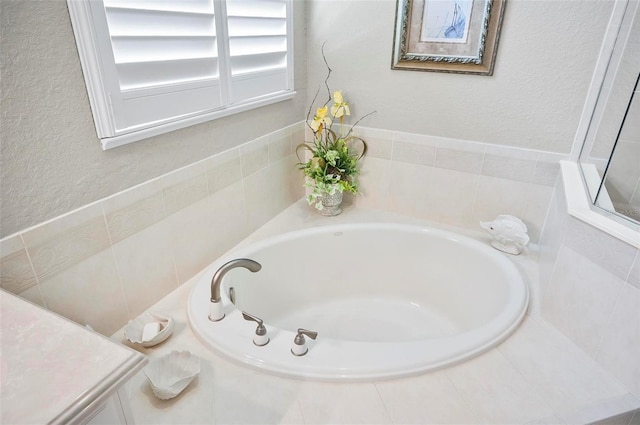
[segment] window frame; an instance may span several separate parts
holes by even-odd
[[[103,29],[99,20],[95,21],[91,7],[99,6],[105,8],[102,0],[67,0],[68,7],[92,112],[97,135],[101,142],[103,151],[109,149],[187,127],[291,99],[296,95],[294,88],[293,45],[293,6],[291,0],[286,0],[287,62],[286,90],[280,91],[231,104],[229,94],[230,85],[228,35],[225,21],[220,28],[222,20],[226,20],[226,0],[213,0],[216,13],[216,36],[220,38],[222,46],[218,50],[220,57],[219,69],[221,89],[223,93],[223,104],[221,108],[157,124],[149,123],[133,128],[117,129],[109,92],[116,89],[113,85],[113,74],[109,76],[109,64],[105,67],[99,49],[112,49],[106,22]]]

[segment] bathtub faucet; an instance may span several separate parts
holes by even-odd
[[[225,316],[221,300],[220,291],[222,280],[225,274],[234,268],[243,267],[253,272],[258,272],[262,266],[257,262],[253,260],[244,258],[239,258],[230,261],[224,264],[217,270],[212,279],[211,284],[211,292],[209,318],[212,321],[217,321],[222,320]]]

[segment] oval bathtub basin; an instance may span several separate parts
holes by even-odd
[[[528,303],[528,289],[520,273],[506,255],[476,240],[447,231],[408,225],[376,223],[319,227],[285,234],[234,250],[207,268],[193,287],[188,300],[188,315],[193,332],[209,347],[242,364],[284,376],[327,381],[363,381],[406,376],[440,368],[468,359],[498,344],[515,330],[525,314]],[[229,260],[242,257],[253,259],[263,266],[256,274],[240,268],[230,270],[223,279],[221,294],[226,318],[216,323],[208,319],[211,279],[216,270]],[[316,341],[307,338],[308,353],[300,358],[291,354],[291,347],[298,327],[318,332]],[[252,341],[257,324],[243,320],[242,310],[264,320],[271,342],[259,348]],[[231,286],[235,294],[235,305],[231,303],[229,296]]]

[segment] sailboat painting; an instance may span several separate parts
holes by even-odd
[[[407,70],[464,73],[492,76],[506,0],[397,0],[396,21],[394,33],[394,45],[391,68],[395,70]]]
[[[427,0],[425,3],[422,22],[422,29],[420,37],[420,42],[462,43],[466,43],[469,31],[471,13],[473,4],[473,0]]]

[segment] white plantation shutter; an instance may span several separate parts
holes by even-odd
[[[231,80],[230,89],[231,102],[235,103],[245,99],[259,96],[277,91],[284,90],[288,87],[288,35],[289,31],[287,18],[290,14],[287,9],[289,2],[281,0],[226,0],[228,32]]]
[[[92,3],[98,20],[105,14],[112,50],[104,49],[104,63],[109,65],[112,58],[118,87],[110,93],[116,128],[122,130],[146,127],[219,108],[222,103],[220,88],[213,4],[211,0],[198,0],[169,2],[161,0],[128,1],[124,0],[103,0],[104,8],[97,2]]]
[[[291,0],[67,0],[98,133],[105,147],[115,138],[136,140],[163,132],[292,97],[294,93],[292,75]]]

